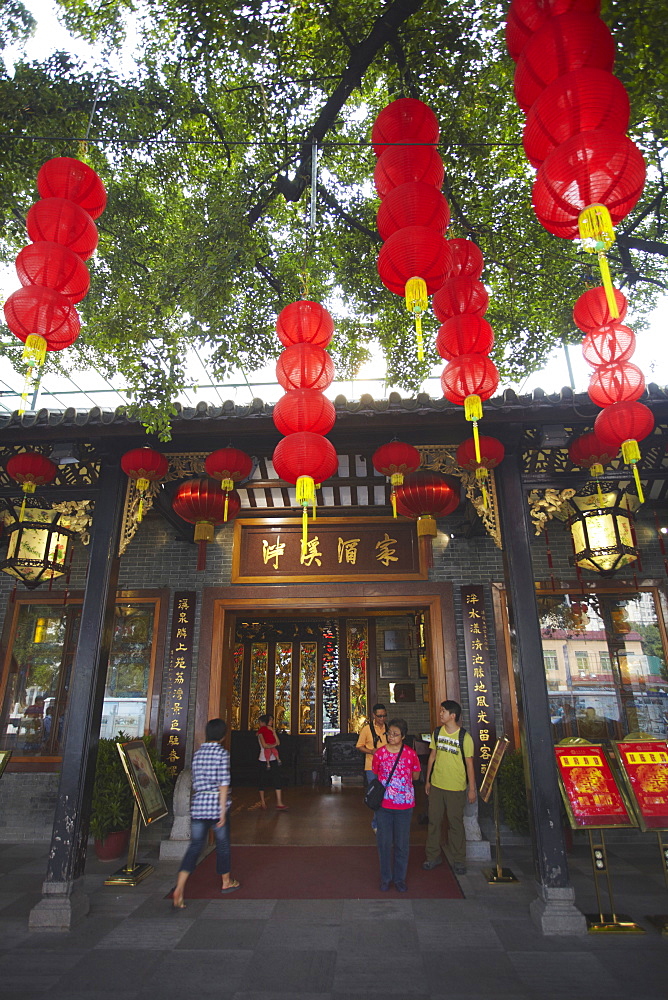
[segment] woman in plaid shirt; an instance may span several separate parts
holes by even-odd
[[[206,740],[194,754],[192,765],[191,842],[182,862],[173,896],[173,906],[177,909],[185,909],[184,890],[187,879],[194,869],[210,828],[213,828],[216,842],[217,872],[221,877],[221,893],[230,893],[239,888],[241,884],[230,875],[230,845],[228,812],[230,804],[229,795],[230,775],[229,752],[221,746],[228,728],[223,719],[212,719],[207,723],[205,732]]]

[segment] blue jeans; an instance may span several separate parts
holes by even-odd
[[[414,808],[406,809],[388,809],[381,807],[375,814],[377,825],[377,842],[379,855],[381,883],[398,882],[405,882],[409,856],[410,825]]]
[[[224,827],[217,827],[218,819],[191,819],[191,841],[180,866],[180,870],[192,873],[196,866],[199,855],[205,843],[209,829],[213,826],[216,844],[216,868],[217,874],[222,875],[228,873],[231,866],[230,853],[229,814]]]

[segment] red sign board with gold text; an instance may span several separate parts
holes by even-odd
[[[634,800],[641,827],[648,829],[668,829],[668,742],[659,740],[625,741],[614,741],[616,753]]]
[[[636,825],[612,772],[603,747],[599,745],[571,745],[554,747],[562,792],[571,824],[575,828],[628,827]]]

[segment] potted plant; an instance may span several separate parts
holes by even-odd
[[[122,857],[127,849],[134,805],[134,799],[116,744],[118,742],[128,742],[131,737],[120,731],[115,738],[99,740],[91,808],[90,832],[93,837],[96,854],[100,860],[116,860]],[[152,736],[147,735],[143,737],[165,799],[169,802],[172,786],[167,767],[157,756]]]

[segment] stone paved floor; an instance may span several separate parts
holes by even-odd
[[[668,995],[668,942],[645,919],[646,914],[668,911],[668,895],[659,866],[657,844],[649,838],[640,845],[625,845],[609,850],[619,907],[648,929],[643,936],[597,936],[546,938],[537,933],[527,913],[532,894],[530,856],[525,848],[507,848],[503,861],[522,879],[519,885],[488,886],[476,865],[461,880],[465,900],[414,900],[393,893],[385,901],[267,900],[189,900],[187,910],[173,913],[164,897],[173,884],[177,863],[156,863],[156,873],[133,890],[102,886],[103,873],[109,870],[92,859],[85,882],[91,899],[91,914],[69,934],[28,932],[27,913],[39,898],[47,845],[0,845],[0,994],[4,1000],[103,1000],[178,1000],[214,996],[223,1000],[367,1000],[375,995],[465,1000],[520,999],[665,1000]],[[585,912],[596,908],[587,847],[578,846],[569,863],[579,905]]]

